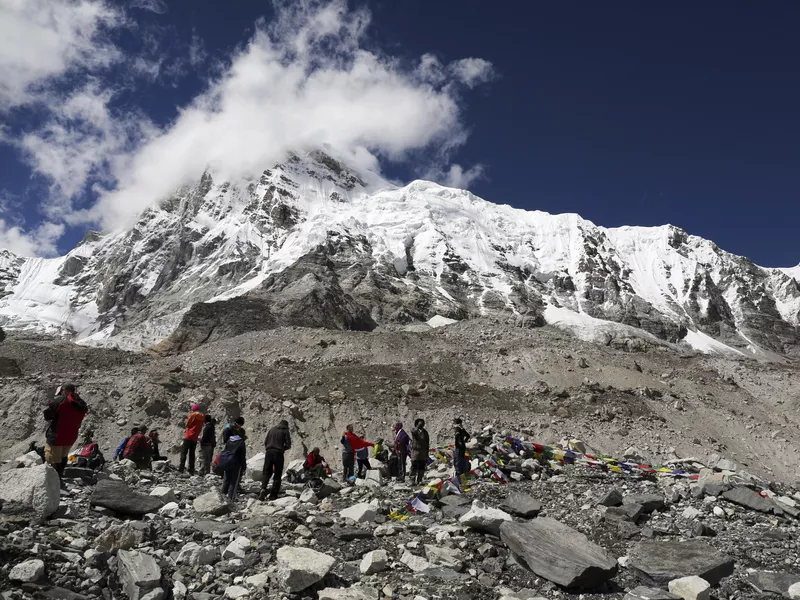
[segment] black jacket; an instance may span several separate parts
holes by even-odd
[[[269,430],[265,440],[265,450],[274,450],[285,451],[291,448],[291,439],[288,427],[284,427],[279,425]]]
[[[459,428],[455,434],[455,449],[462,452],[466,450],[466,443],[469,441],[470,437],[469,433],[463,428]]]
[[[205,422],[201,435],[200,444],[202,446],[216,446],[216,441],[215,424],[212,422]]]

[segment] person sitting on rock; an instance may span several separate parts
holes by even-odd
[[[130,460],[136,464],[137,468],[142,469],[149,469],[151,464],[153,451],[150,440],[146,435],[148,428],[145,426],[141,426],[134,435],[132,435],[127,444],[123,455],[124,459]]]
[[[150,442],[152,450],[152,461],[165,461],[169,460],[168,457],[161,455],[159,446],[160,444],[159,432],[156,430],[152,430],[148,435]]]
[[[430,451],[430,444],[429,435],[425,427],[425,420],[420,418],[415,420],[414,429],[412,432],[412,449],[411,453],[412,467],[412,481],[418,484],[422,483],[426,469]]]
[[[88,430],[85,435],[81,446],[75,453],[75,466],[85,468],[89,468],[93,470],[101,468],[105,463],[105,459],[99,448],[99,444],[93,440],[94,433],[92,430]]]
[[[185,432],[182,443],[178,472],[183,473],[185,469],[188,455],[188,473],[193,476],[195,472],[196,454],[196,450],[198,442],[204,422],[204,415],[200,411],[200,405],[195,403],[190,406],[190,413],[187,419],[185,427]]]
[[[341,441],[343,465],[343,480],[348,481],[354,476],[355,464],[355,453],[360,450],[375,446],[374,444],[363,439],[354,434],[353,430],[354,428],[352,424],[348,424],[345,431],[342,436]]]
[[[314,447],[308,455],[303,465],[303,469],[305,478],[307,480],[319,478],[320,479],[329,475],[330,469],[325,459],[320,454],[320,450],[318,447]]]
[[[385,447],[383,438],[379,438],[376,442],[374,448],[374,457],[378,462],[382,463],[386,463],[389,458],[389,453],[387,448]]]
[[[215,429],[216,421],[210,414],[205,414],[205,421],[200,439],[201,453],[201,472],[204,476],[210,474],[214,455],[214,449],[216,446],[216,433]]]
[[[224,449],[220,454],[219,465],[223,472],[223,476],[222,493],[227,496],[229,503],[234,503],[238,489],[242,471],[246,469],[246,450],[245,441],[239,436],[234,433],[229,437]]]
[[[75,384],[65,384],[57,389],[55,397],[44,411],[44,417],[49,423],[46,433],[46,441],[45,456],[47,463],[54,467],[60,478],[63,478],[63,472],[66,465],[70,449],[77,439],[81,424],[88,411],[87,403],[78,395]]]

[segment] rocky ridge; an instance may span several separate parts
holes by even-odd
[[[199,344],[249,331],[290,325],[361,330],[423,323],[436,316],[459,320],[490,316],[518,326],[559,325],[586,339],[605,343],[691,347],[702,351],[773,358],[798,355],[800,292],[795,270],[765,269],[673,226],[602,228],[577,216],[522,211],[487,202],[467,192],[420,181],[399,188],[371,173],[357,171],[320,151],[292,157],[248,181],[222,182],[210,170],[199,181],[144,212],[131,229],[105,235],[89,234],[73,251],[58,259],[28,259],[0,252],[0,323],[10,329],[58,334],[85,343],[140,349],[168,339],[159,349],[165,352],[186,351]]]

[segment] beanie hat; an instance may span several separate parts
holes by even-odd
[[[200,405],[197,403],[195,403],[191,405],[190,410],[194,412],[195,412],[200,410]]]

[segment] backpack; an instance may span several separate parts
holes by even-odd
[[[394,454],[389,458],[387,467],[388,469],[388,477],[397,477],[399,474],[399,459],[397,455]]]
[[[234,450],[225,450],[218,455],[217,467],[224,471],[231,471],[237,466],[237,462],[236,455]]]

